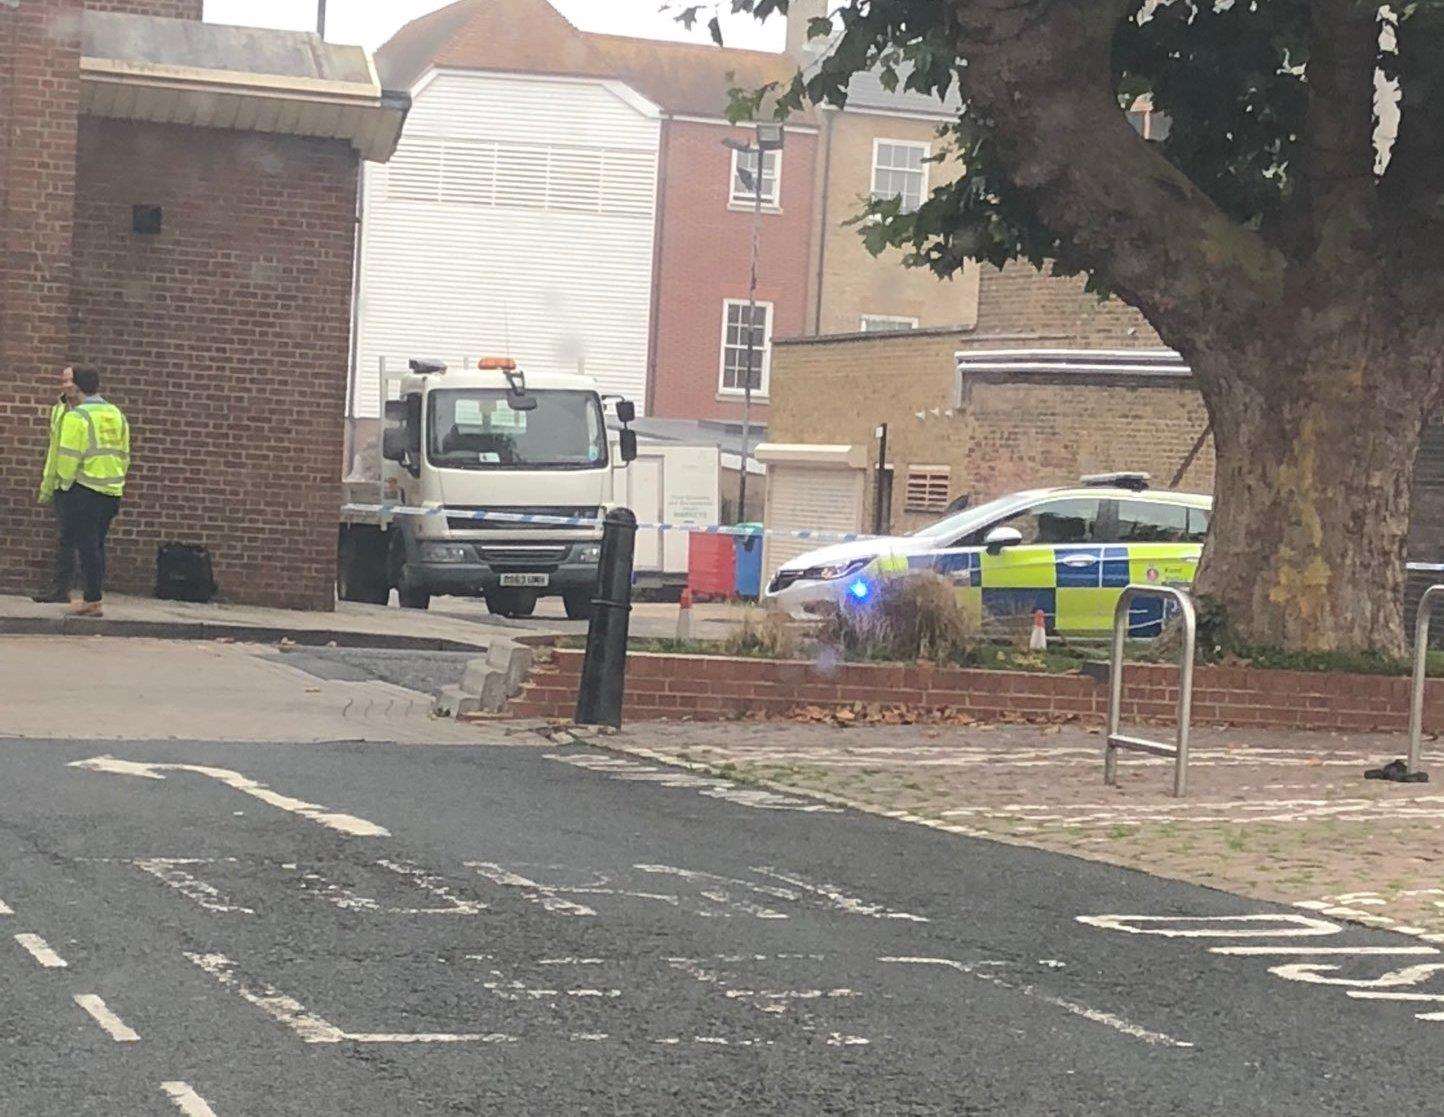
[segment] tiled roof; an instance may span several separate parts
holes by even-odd
[[[578,30],[545,0],[461,0],[405,26],[377,52],[377,66],[385,85],[408,89],[429,67],[500,72],[567,75],[620,80],[668,113],[714,117],[724,115],[732,86],[753,89],[771,81],[788,82],[796,71],[796,63],[783,54],[590,33]]]

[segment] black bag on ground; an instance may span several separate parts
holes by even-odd
[[[155,596],[160,599],[202,603],[210,601],[219,589],[214,579],[211,553],[204,546],[171,542],[159,546],[157,556],[157,570]]]

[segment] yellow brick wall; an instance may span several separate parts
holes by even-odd
[[[865,247],[858,226],[845,224],[863,211],[871,192],[874,143],[878,138],[928,143],[936,150],[936,121],[861,113],[825,113],[817,187],[819,195],[825,194],[825,214],[817,228],[812,254],[809,332],[827,335],[858,332],[863,314],[917,318],[921,327],[972,326],[978,314],[978,270],[974,265],[951,280],[942,280],[924,270],[904,268],[901,251],[890,251],[874,258]],[[948,173],[944,165],[926,164],[932,185],[939,184]],[[814,212],[824,213],[824,200],[819,196]]]

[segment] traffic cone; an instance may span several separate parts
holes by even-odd
[[[1047,650],[1046,615],[1043,609],[1036,609],[1033,615],[1033,626],[1029,640],[1029,651],[1043,651]]]
[[[691,630],[693,599],[691,587],[687,585],[682,589],[679,601],[679,607],[676,630],[676,639],[679,643],[689,641],[691,637]]]

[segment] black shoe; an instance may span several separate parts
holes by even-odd
[[[31,595],[31,600],[36,603],[47,604],[68,604],[70,600],[68,593],[59,593],[55,591],[42,592]]]

